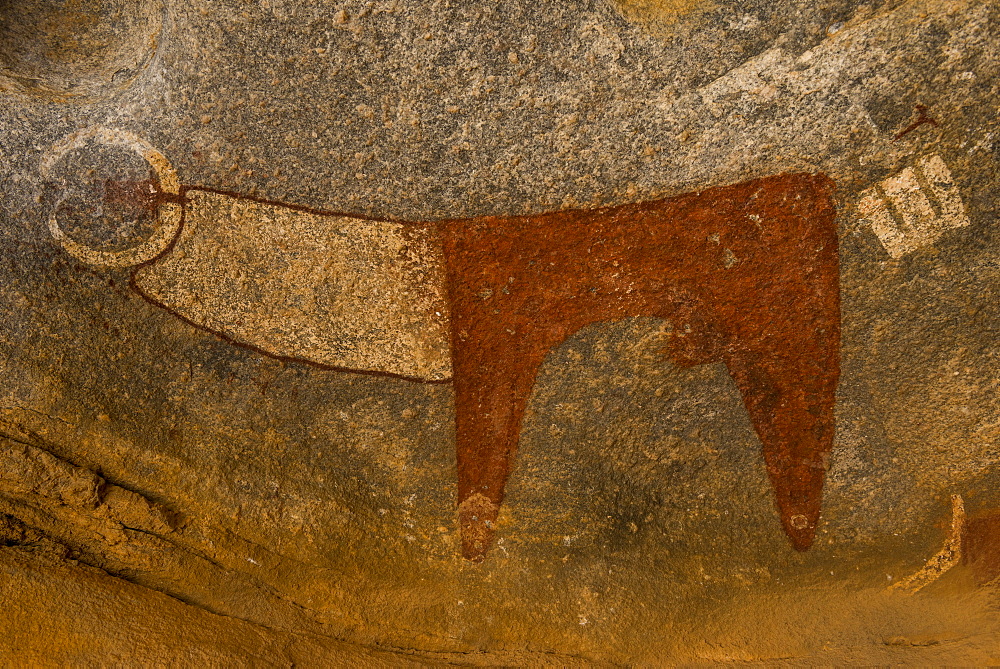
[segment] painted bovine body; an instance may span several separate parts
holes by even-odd
[[[834,396],[839,374],[839,276],[835,212],[830,199],[833,184],[822,175],[781,175],[642,204],[520,217],[489,217],[440,222],[446,268],[456,409],[460,524],[465,558],[477,560],[485,556],[516,452],[523,415],[539,367],[549,350],[589,323],[643,315],[667,319],[672,327],[665,355],[681,366],[723,361],[737,384],[760,440],[783,526],[796,549],[805,550],[812,544],[820,510],[826,459],[834,434]]]
[[[453,380],[455,388],[460,523],[465,557],[476,561],[485,557],[516,454],[523,416],[539,367],[549,351],[585,325],[641,315],[667,319],[665,356],[679,366],[724,361],[736,382],[761,443],[783,525],[794,546],[803,551],[812,544],[820,511],[826,457],[832,447],[834,395],[839,375],[839,269],[832,183],[823,175],[793,174],[775,176],[646,203],[527,216],[474,218],[427,222],[385,221],[304,209],[191,186],[181,187],[175,197],[184,213],[176,243],[133,273],[133,287],[151,302],[234,343],[285,359],[302,360],[331,369],[385,373],[421,381]]]

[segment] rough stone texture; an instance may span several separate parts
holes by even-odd
[[[984,1],[710,3],[684,0],[405,1],[0,0],[0,545],[0,591],[7,603],[0,652],[20,663],[223,663],[237,655],[250,664],[416,663],[571,664],[693,662],[988,664],[1000,661],[1000,614],[997,609],[1000,403],[1000,255],[997,200],[1000,4]],[[639,318],[589,325],[549,353],[535,380],[491,553],[478,565],[459,555],[453,387],[326,369],[239,347],[150,303],[129,286],[132,268],[84,263],[49,232],[52,212],[77,244],[118,252],[146,240],[175,193],[133,189],[154,182],[142,157],[118,147],[81,146],[47,174],[44,161],[73,132],[97,126],[133,133],[166,157],[182,184],[318,211],[404,221],[516,215],[641,202],[782,173],[823,172],[837,188],[842,332],[836,427],[816,541],[808,552],[793,551],[782,533],[756,435],[736,387],[722,364],[680,368],[662,359],[657,319]],[[234,295],[232,310],[253,308]]]

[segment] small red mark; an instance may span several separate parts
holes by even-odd
[[[916,105],[915,109],[918,113],[917,119],[895,136],[895,140],[898,140],[922,125],[927,124],[937,127],[940,126],[938,122],[927,114],[927,107],[924,105]]]
[[[152,174],[150,178],[140,181],[125,180],[125,181],[105,180],[104,189],[104,198],[106,203],[119,206],[125,208],[142,210],[153,214],[161,204],[168,203],[184,204],[183,196],[165,192],[160,187],[159,180]]]

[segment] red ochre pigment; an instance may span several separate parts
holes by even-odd
[[[820,513],[826,460],[833,442],[835,392],[839,376],[839,262],[831,180],[823,175],[784,174],[641,204],[513,217],[484,217],[411,224],[437,227],[444,251],[451,322],[451,345],[456,408],[459,518],[464,557],[482,561],[491,545],[506,483],[514,464],[524,412],[539,368],[548,352],[587,324],[640,316],[659,317],[670,321],[665,356],[680,367],[723,361],[737,384],[760,441],[783,527],[796,550],[807,550],[812,545]]]
[[[665,354],[681,367],[723,361],[733,375],[760,440],[783,526],[796,550],[806,550],[812,544],[820,512],[826,460],[833,441],[835,391],[839,375],[840,328],[838,251],[831,181],[822,175],[780,175],[653,202],[600,209],[566,211],[526,217],[488,217],[440,222],[448,276],[456,414],[460,521],[464,556],[474,561],[485,557],[517,449],[522,418],[539,367],[548,352],[585,325],[643,315],[668,319],[674,329]]]

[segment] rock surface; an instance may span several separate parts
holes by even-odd
[[[0,505],[0,592],[7,603],[0,654],[22,664],[297,664],[582,664],[717,662],[986,664],[1000,662],[997,519],[1000,515],[1000,232],[998,228],[1000,3],[957,0],[708,3],[700,0],[382,1],[0,0]],[[346,290],[342,326],[379,322],[378,299],[358,300],[343,277],[363,277],[379,299],[379,277],[293,255],[303,231],[289,228],[283,253],[269,254],[282,229],[247,224],[239,246],[218,245],[184,266],[173,238],[154,250],[176,260],[194,287],[227,276],[224,324],[194,323],[147,301],[132,282],[144,240],[159,238],[190,186],[270,207],[405,222],[532,214],[639,203],[780,174],[824,173],[836,186],[841,328],[835,434],[815,541],[807,552],[794,551],[781,528],[758,437],[739,391],[723,363],[676,366],[662,355],[665,321],[646,317],[589,324],[549,351],[535,379],[490,553],[477,565],[460,556],[453,385],[328,368],[286,351],[236,346],[225,326],[252,335],[264,293],[272,321],[304,313],[323,326],[312,296]],[[140,137],[141,144],[85,143],[66,150],[66,138],[93,127]],[[400,319],[392,327],[441,341],[417,319]],[[398,353],[365,339],[375,369]],[[440,348],[430,352],[421,374],[445,376]],[[331,239],[350,230],[317,217],[308,223]]]

